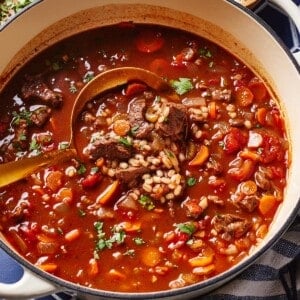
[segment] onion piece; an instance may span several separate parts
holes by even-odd
[[[182,100],[182,104],[188,107],[203,106],[207,105],[206,104],[206,102],[205,98],[201,97],[192,97],[190,98],[185,98]]]

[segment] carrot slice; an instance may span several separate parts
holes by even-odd
[[[235,93],[235,96],[237,104],[243,107],[246,107],[252,104],[254,97],[250,89],[244,86],[239,86],[241,87],[238,87]]]
[[[118,119],[120,120],[116,120],[113,124],[113,129],[116,134],[120,136],[125,136],[128,132],[130,129],[130,125],[128,121],[123,119]]]
[[[263,82],[261,81],[256,77],[252,78],[254,79],[251,79],[248,85],[249,88],[254,96],[255,99],[259,101],[261,101],[265,99],[267,95],[267,90]]]
[[[160,263],[161,259],[161,253],[160,253],[158,248],[153,246],[150,246],[150,247],[143,249],[141,253],[141,259],[144,265],[148,266],[149,267],[154,267]]]
[[[259,154],[253,151],[248,150],[250,149],[246,149],[244,150],[239,153],[240,157],[246,160],[247,159],[249,159],[253,161],[258,161],[260,157]]]
[[[262,125],[265,125],[266,121],[267,109],[263,107],[259,108],[258,107],[256,114],[257,121]]]
[[[170,63],[166,60],[162,58],[156,58],[150,63],[149,67],[150,71],[151,71],[161,76],[164,75],[166,75],[168,71],[170,68]]]
[[[162,47],[164,43],[164,39],[159,32],[158,32],[151,30],[146,30],[141,32],[140,32],[135,41],[137,49],[141,52],[146,53],[150,53],[155,52],[162,48]]]
[[[199,150],[196,154],[195,156],[189,163],[190,166],[200,166],[208,159],[209,155],[209,150],[207,146],[203,145],[202,144]]]
[[[251,195],[255,194],[257,190],[257,186],[255,182],[251,180],[249,180],[242,182],[240,185],[240,189],[243,194],[247,195]]]
[[[214,101],[213,101],[209,103],[208,107],[209,115],[211,119],[215,119],[217,114],[216,102]]]
[[[101,204],[105,204],[109,202],[109,201],[112,197],[116,191],[119,185],[119,181],[117,180],[111,184],[97,197],[96,202],[97,203]]]
[[[132,222],[125,221],[119,224],[119,226],[123,229],[124,229],[125,232],[135,232],[140,230],[141,228],[141,222],[136,222],[132,223]]]
[[[263,195],[260,199],[258,208],[261,214],[265,216],[272,212],[276,206],[276,205],[278,202],[275,196],[271,195]]]

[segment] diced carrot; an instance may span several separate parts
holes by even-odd
[[[194,267],[203,267],[208,265],[212,263],[214,256],[212,255],[208,256],[197,256],[192,258],[188,261],[191,266]]]
[[[153,267],[159,264],[161,260],[161,253],[160,253],[158,248],[156,247],[151,246],[142,250],[141,255],[141,259],[144,265],[148,266],[149,267]]]
[[[68,188],[64,187],[60,189],[59,190],[56,195],[56,197],[55,197],[57,201],[61,202],[65,201],[67,202],[71,202],[73,198],[73,192],[71,188]]]
[[[170,63],[166,60],[162,58],[156,58],[150,63],[149,67],[150,71],[151,71],[161,76],[164,75],[166,75],[168,71],[170,68]]]
[[[124,273],[122,273],[119,271],[115,269],[110,269],[109,274],[110,275],[115,278],[118,279],[125,279],[126,277]]]
[[[89,261],[89,265],[88,274],[91,276],[95,276],[99,273],[99,269],[97,260],[95,258],[91,258]]]
[[[111,184],[97,197],[96,202],[97,203],[101,204],[105,204],[109,202],[109,201],[112,197],[116,191],[119,185],[119,181],[117,180]]]
[[[164,39],[161,34],[162,33],[152,30],[145,30],[141,32],[140,32],[137,37],[135,43],[136,41],[136,46],[139,51],[145,53],[150,53],[155,52],[161,49],[164,44]]]
[[[250,89],[244,86],[241,86],[237,88],[235,92],[235,96],[237,104],[243,107],[246,107],[252,104],[254,97]]]
[[[79,229],[74,229],[66,233],[64,237],[66,241],[71,242],[77,239],[77,237],[78,239],[81,233]]]
[[[124,229],[125,232],[132,232],[139,231],[141,228],[141,222],[136,222],[132,223],[132,222],[125,221],[119,224],[119,226],[123,229]]]
[[[247,159],[249,159],[253,161],[258,161],[260,157],[258,153],[255,152],[248,149],[244,149],[246,150],[241,151],[239,154],[240,157],[246,160]]]
[[[51,190],[55,192],[60,188],[62,187],[63,183],[62,181],[63,177],[63,173],[59,171],[50,171],[46,178],[46,182],[45,182],[47,187],[51,189]]]
[[[124,119],[117,119],[113,124],[113,129],[116,134],[120,136],[124,136],[128,133],[130,129],[130,125],[129,121],[128,121]]]
[[[263,238],[265,237],[268,232],[268,228],[266,224],[262,224],[256,231],[256,235],[257,237],[262,239]]]
[[[265,125],[266,123],[266,119],[267,109],[263,107],[259,108],[258,107],[256,114],[256,118],[258,122],[262,125]]]
[[[210,274],[215,271],[215,265],[213,264],[208,265],[203,267],[197,267],[193,268],[192,273],[198,275],[206,275]]]
[[[217,102],[213,101],[209,103],[208,107],[209,115],[211,119],[215,119],[217,115],[217,110],[216,103]]]
[[[54,263],[46,263],[44,264],[38,265],[39,268],[46,272],[52,273],[56,271],[58,269],[58,265]]]
[[[257,190],[257,186],[255,182],[251,180],[247,180],[247,181],[241,183],[240,186],[240,190],[243,194],[247,195],[251,195],[255,194]]]
[[[259,101],[261,101],[265,99],[267,95],[267,90],[263,82],[261,81],[256,77],[252,78],[254,79],[251,79],[248,85],[249,88],[254,96],[255,99]]]
[[[278,202],[275,196],[271,195],[263,195],[260,199],[258,208],[261,214],[265,216],[266,215],[273,211],[276,206]]]
[[[203,145],[202,144],[199,150],[196,154],[195,156],[189,163],[190,166],[200,166],[208,159],[209,155],[209,150],[207,146]]]

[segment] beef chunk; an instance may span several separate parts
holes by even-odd
[[[215,230],[219,233],[224,233],[228,234],[233,238],[238,238],[244,235],[250,228],[251,227],[251,223],[245,219],[232,214],[221,214],[223,215],[218,215],[214,216],[211,222]]]
[[[247,195],[238,201],[234,202],[233,203],[238,207],[242,209],[250,212],[254,211],[254,210],[259,204],[259,199],[257,195]]]
[[[169,103],[164,104],[162,108],[163,114],[165,110],[169,110],[169,111],[162,123],[161,121],[156,123],[156,128],[161,135],[166,137],[170,137],[174,139],[178,139],[183,138],[187,127],[187,111],[185,106],[181,104]]]
[[[115,174],[116,178],[120,180],[124,183],[129,184],[133,182],[141,176],[146,173],[149,172],[149,169],[145,167],[141,166],[142,167],[129,167],[126,169],[117,169]]]
[[[145,120],[144,115],[146,107],[146,100],[144,99],[138,99],[131,102],[129,108],[129,120],[131,127],[135,129],[134,132],[134,136],[137,138],[141,139],[146,138],[153,129],[153,124],[149,123]]]
[[[49,120],[51,112],[51,110],[50,108],[46,106],[42,106],[33,111],[30,117],[30,119],[36,126],[41,127]]]
[[[14,148],[20,150],[24,150],[27,148],[28,142],[27,138],[28,134],[28,125],[26,121],[21,119],[18,125],[15,129],[15,135],[13,140],[13,144]]]
[[[130,158],[131,156],[131,148],[124,145],[119,142],[108,137],[101,137],[90,143],[88,145],[84,150],[85,155],[87,155],[90,159],[95,160],[101,157],[107,158],[111,160],[125,160]]]
[[[61,94],[50,89],[48,85],[44,82],[42,80],[40,76],[37,76],[33,77],[27,77],[27,81],[22,87],[21,91],[23,100],[37,99],[41,101],[54,107],[60,107],[62,104],[63,99]]]

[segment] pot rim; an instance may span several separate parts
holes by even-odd
[[[20,264],[34,273],[54,284],[60,289],[70,290],[90,295],[107,297],[111,299],[152,299],[165,298],[174,296],[179,297],[188,293],[196,292],[200,290],[213,286],[216,288],[224,284],[236,276],[256,261],[261,256],[274,245],[285,232],[293,222],[297,215],[300,208],[300,199],[299,197],[296,206],[274,236],[261,246],[259,250],[251,254],[241,262],[226,271],[204,281],[200,282],[184,287],[172,290],[165,290],[153,292],[141,292],[135,293],[119,292],[90,288],[70,282],[43,271],[38,268],[19,255],[15,250],[2,240],[0,238],[0,247]],[[275,42],[282,48],[300,75],[300,66],[288,48],[272,28],[262,19],[252,11],[234,0],[224,0],[250,16],[253,22],[265,29],[271,34]],[[0,26],[0,32],[8,26],[15,20],[21,16],[24,12],[44,1],[45,0],[38,0],[25,7],[24,9],[8,19],[7,22]]]

